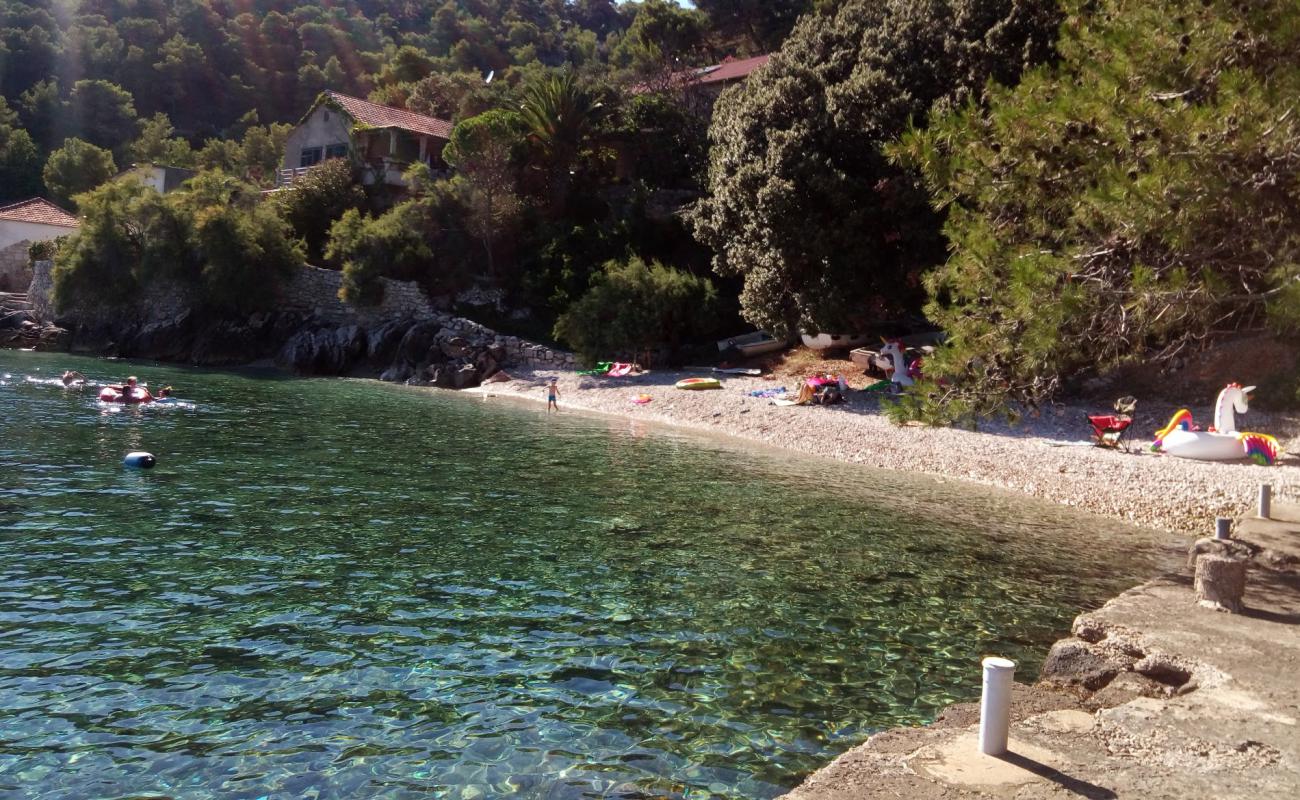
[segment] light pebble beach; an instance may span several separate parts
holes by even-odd
[[[567,371],[543,370],[533,372],[511,372],[511,381],[490,383],[476,390],[488,396],[521,398],[537,402],[540,414],[546,402],[545,382],[555,375],[561,392],[560,413],[598,413],[723,434],[820,457],[885,469],[920,473],[999,487],[1127,522],[1188,535],[1211,533],[1215,516],[1241,516],[1254,508],[1260,484],[1272,484],[1274,498],[1300,499],[1300,462],[1286,454],[1278,466],[1264,467],[1247,462],[1200,462],[1151,453],[1151,433],[1165,424],[1176,408],[1138,405],[1128,452],[1088,446],[1089,427],[1085,413],[1107,413],[1102,407],[1057,406],[1013,425],[991,419],[975,430],[893,424],[884,414],[879,395],[850,390],[843,405],[776,406],[770,399],[751,397],[750,391],[784,385],[792,392],[798,389],[793,380],[678,371],[656,371],[620,378],[581,376]],[[1238,420],[1240,429],[1274,434],[1287,452],[1298,442],[1296,419],[1252,411]],[[694,376],[719,377],[724,387],[717,390],[679,390],[673,386],[679,379]],[[1200,424],[1210,424],[1214,397],[1189,407]],[[653,398],[643,406],[631,402],[642,394]]]

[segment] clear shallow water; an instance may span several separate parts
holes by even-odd
[[[0,350],[0,796],[23,798],[211,798],[773,797],[877,728],[929,720],[944,704],[978,694],[978,658],[994,652],[1019,659],[1026,677],[1078,611],[1150,575],[1162,558],[1133,551],[1157,536],[1003,495],[790,457],[611,421],[585,419],[368,382],[289,380]],[[69,368],[106,381],[128,370],[151,384],[171,383],[194,407],[103,410],[92,395],[26,381]],[[145,473],[120,468],[121,455],[136,448],[157,454],[160,466]]]

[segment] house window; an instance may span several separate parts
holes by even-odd
[[[322,159],[322,147],[315,147],[313,148],[303,148],[300,152],[300,167],[309,167],[318,164]]]
[[[334,144],[326,146],[324,153],[324,159],[342,158],[346,158],[348,154],[348,145],[344,143]]]

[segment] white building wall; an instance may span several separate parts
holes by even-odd
[[[166,172],[163,168],[154,166],[136,168],[133,173],[143,185],[150,187],[160,194],[164,193]]]
[[[33,242],[50,240],[73,233],[75,228],[9,220],[0,220],[0,249],[4,249],[16,243],[23,241]]]
[[[285,169],[295,169],[300,167],[301,151],[305,148],[319,147],[323,149],[330,145],[349,144],[352,124],[351,118],[323,104],[315,109],[286,139],[284,159],[281,166]]]

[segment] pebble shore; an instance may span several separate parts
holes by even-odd
[[[570,371],[512,372],[510,381],[486,384],[477,391],[492,397],[518,397],[545,404],[545,381],[558,377],[561,412],[593,412],[723,434],[816,456],[879,468],[921,473],[999,487],[1135,524],[1188,535],[1203,535],[1215,516],[1240,516],[1253,509],[1260,483],[1272,484],[1274,498],[1300,501],[1300,460],[1288,454],[1300,446],[1300,425],[1294,417],[1251,412],[1237,421],[1240,429],[1274,434],[1288,453],[1276,467],[1261,467],[1248,462],[1201,462],[1150,453],[1151,433],[1165,424],[1176,408],[1138,406],[1129,452],[1088,446],[1087,413],[1105,413],[1105,408],[1060,405],[1013,425],[990,419],[975,430],[895,425],[883,414],[881,395],[851,391],[839,406],[775,406],[770,399],[751,397],[749,392],[781,385],[781,381],[756,377],[720,375],[722,390],[678,390],[673,387],[680,378],[710,375],[706,372],[655,371],[621,378],[580,376]],[[1188,404],[1198,424],[1210,425],[1214,397]],[[643,394],[653,398],[643,406],[631,402]],[[793,392],[798,387],[787,379],[783,384]]]

